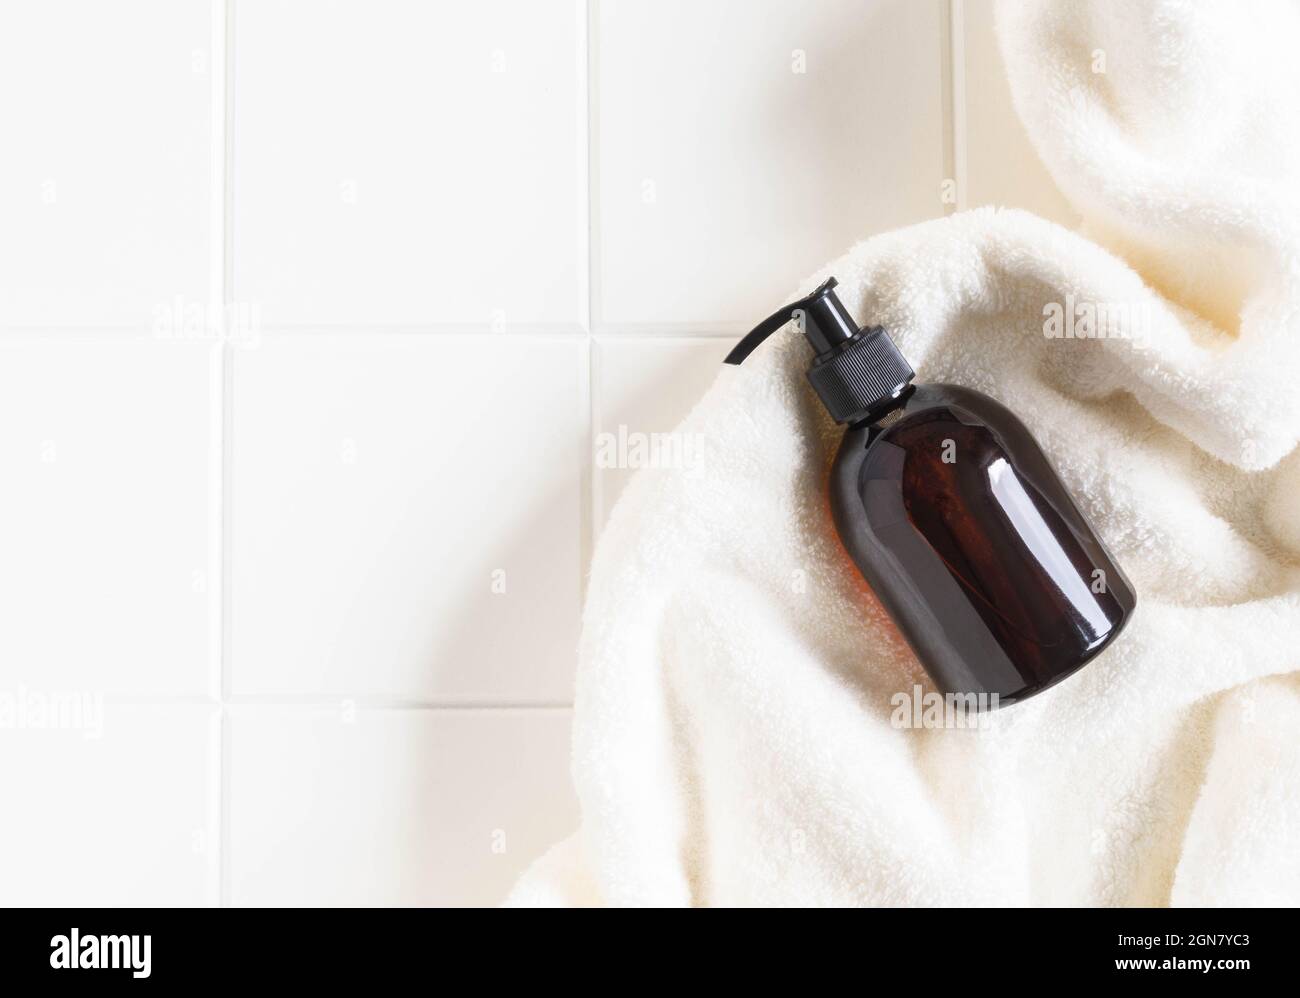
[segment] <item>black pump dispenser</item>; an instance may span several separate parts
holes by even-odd
[[[728,364],[739,365],[760,343],[793,319],[814,350],[815,358],[808,372],[809,380],[833,418],[840,423],[859,422],[885,403],[898,397],[914,377],[914,373],[882,326],[860,328],[833,290],[838,282],[832,277],[806,297],[779,309],[748,333],[724,360]]]

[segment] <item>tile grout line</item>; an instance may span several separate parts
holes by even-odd
[[[217,750],[216,779],[218,835],[217,905],[229,906],[230,893],[230,727],[227,706],[229,683],[231,570],[230,566],[231,486],[230,477],[232,460],[231,415],[233,360],[232,349],[224,337],[226,306],[232,305],[233,253],[231,183],[233,119],[233,52],[234,0],[212,0],[212,30],[219,68],[214,75],[212,156],[214,164],[213,199],[219,222],[214,233],[214,252],[217,262],[212,298],[222,306],[222,333],[216,347],[220,385],[219,473],[218,478],[220,519],[218,523],[220,579],[216,627],[219,652],[216,681],[217,717]]]
[[[428,713],[490,713],[494,711],[521,712],[573,710],[573,700],[462,700],[458,703],[453,700],[428,700],[374,697],[350,697],[346,695],[258,694],[248,694],[232,700],[226,705],[254,710],[339,711],[344,705],[359,711],[418,711]]]
[[[210,772],[207,826],[214,857],[209,859],[208,903],[220,904],[224,847],[222,828],[221,756],[222,752],[220,698],[223,646],[222,630],[224,577],[223,485],[224,441],[224,347],[218,335],[209,346],[208,504],[209,508],[207,569],[209,698],[217,709],[206,717],[209,745],[207,760]],[[208,304],[220,302],[224,286],[224,98],[225,56],[222,0],[210,0],[209,55]]]
[[[577,260],[586,261],[581,273],[581,283],[578,291],[577,312],[580,317],[579,326],[582,333],[590,333],[593,327],[593,298],[591,286],[591,211],[589,173],[590,165],[590,126],[589,103],[590,84],[588,68],[590,41],[588,0],[573,0],[573,15],[577,50],[574,69],[576,78],[574,115],[577,146],[575,153],[576,172],[575,185]]]
[[[327,710],[336,712],[344,705],[359,711],[405,711],[430,713],[527,712],[572,710],[573,699],[563,700],[514,701],[506,700],[428,701],[398,698],[287,694],[248,694],[233,699],[226,705],[253,709],[290,710]]]
[[[675,320],[656,323],[621,322],[596,324],[590,327],[583,322],[553,325],[521,323],[512,324],[507,332],[493,332],[489,324],[455,323],[398,324],[394,323],[258,323],[256,329],[259,335],[323,339],[334,336],[388,336],[481,339],[581,340],[589,337],[732,338],[749,331],[748,323],[720,319],[715,321],[689,321]],[[98,339],[117,337],[134,340],[149,340],[153,333],[136,325],[28,325],[0,327],[0,337],[56,337]],[[209,280],[210,287],[215,287],[215,280]]]
[[[600,220],[598,143],[599,137],[599,54],[598,37],[599,15],[598,0],[585,0],[585,95],[586,119],[587,293],[587,330],[592,331],[603,325],[602,292],[601,281],[599,224]]]
[[[209,411],[209,543],[207,581],[209,620],[209,691],[219,700],[221,686],[223,557],[223,499],[224,349],[221,336],[213,334],[221,327],[210,324]],[[224,125],[225,58],[223,30],[222,0],[210,0],[209,81],[209,138],[208,301],[215,304],[223,301],[225,281],[224,220]]]
[[[487,337],[499,340],[518,338],[545,339],[568,339],[583,338],[589,333],[585,320],[570,323],[536,324],[524,322],[511,323],[507,331],[498,331],[489,323],[358,323],[354,322],[324,323],[258,322],[258,331],[263,334],[322,338],[330,336],[424,336],[446,338],[458,337],[480,339]]]
[[[575,159],[578,164],[578,223],[579,257],[585,261],[579,310],[582,317],[582,356],[580,360],[579,382],[583,390],[578,407],[581,430],[577,433],[578,457],[578,503],[576,528],[579,559],[577,585],[580,605],[585,604],[587,579],[591,553],[589,525],[592,519],[595,470],[592,458],[595,434],[593,313],[592,270],[592,238],[590,164],[590,81],[588,67],[591,40],[589,26],[590,13],[588,0],[577,0],[573,5],[576,35],[579,41],[575,70],[577,77],[577,98],[574,110],[577,121],[578,147]]]
[[[950,143],[953,162],[953,176],[956,186],[956,211],[965,211],[969,203],[967,188],[967,144],[964,0],[948,0],[948,38],[947,55],[949,82]]]
[[[735,339],[749,330],[749,324],[728,320],[711,322],[671,321],[660,323],[599,323],[589,328],[584,323],[558,324],[553,327],[523,323],[512,325],[509,332],[492,332],[488,325],[455,324],[311,323],[257,323],[257,333],[262,336],[320,339],[338,336],[464,338],[481,342],[485,336],[500,340],[525,339],[537,341],[577,341],[590,337],[620,340],[633,337],[664,339]],[[112,337],[141,341],[150,340],[153,334],[137,325],[78,326],[30,325],[0,327],[0,338],[46,337],[79,338],[99,341]]]
[[[582,558],[580,594],[581,603],[585,607],[590,567],[601,525],[603,496],[601,476],[594,464],[596,437],[600,423],[599,355],[595,332],[601,322],[599,251],[598,117],[599,107],[598,82],[598,0],[585,0],[586,59],[585,66],[587,185],[587,264],[588,394],[588,423],[587,446],[583,461],[589,477],[585,491],[588,508],[588,517],[582,540]]]
[[[389,697],[346,694],[269,694],[234,694],[223,699],[199,695],[161,696],[104,696],[104,706],[136,708],[216,708],[323,709],[338,710],[343,703],[362,711],[383,711],[394,710],[439,713],[513,711],[511,712],[569,710],[573,708],[573,699],[549,700],[424,700],[417,698]]]

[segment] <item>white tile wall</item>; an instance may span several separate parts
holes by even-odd
[[[239,4],[234,18],[233,141],[234,293],[237,300],[258,302],[268,323],[376,323],[505,326],[550,324],[577,330],[585,317],[585,12],[575,0],[496,0],[462,3],[261,0]]]
[[[598,3],[594,17],[594,108],[598,239],[593,256],[598,296],[595,319],[613,326],[752,326],[753,315],[791,291],[797,280],[869,233],[940,215],[944,132],[941,112],[942,4],[928,0],[824,0],[814,4],[774,0],[661,0],[651,3]]]
[[[365,710],[345,706],[326,708],[236,708],[231,715],[230,857],[233,871],[231,900],[237,904],[381,905],[442,903],[471,904],[505,896],[523,859],[535,856],[570,830],[568,816],[575,807],[567,778],[569,710]]]
[[[214,693],[208,589],[219,581],[210,558],[211,495],[208,479],[213,444],[209,431],[211,347],[201,344],[160,342],[117,334],[54,335],[0,334],[0,461],[4,469],[0,511],[0,689],[20,686],[83,689],[134,697],[197,697]]]
[[[0,883],[0,904],[481,904],[498,902],[525,864],[577,823],[567,769],[572,680],[586,565],[594,538],[632,472],[593,461],[600,433],[669,431],[710,383],[732,338],[828,258],[878,230],[942,215],[941,182],[959,176],[963,204],[1003,199],[1054,212],[1063,205],[1010,117],[984,0],[618,0],[522,0],[469,4],[360,0],[126,0],[116,4],[62,1],[0,6],[0,336],[0,770],[10,812],[0,829],[0,854],[23,858]]]
[[[6,703],[19,696],[20,709],[0,730],[0,782],[7,800],[2,841],[6,860],[2,896],[5,906],[199,906],[218,901],[220,849],[216,754],[219,743],[215,708],[189,705],[135,706],[99,701],[96,694],[71,690],[21,689],[6,689]]]
[[[209,146],[212,78],[210,16],[206,3],[143,0],[106,4],[91,0],[50,0],[38,3],[7,3],[0,7],[0,125],[4,141],[0,173],[0,326],[139,325],[150,321],[155,305],[177,297],[193,302],[206,299],[209,263]]]
[[[422,701],[562,703],[570,699],[581,584],[581,486],[587,417],[587,343],[576,338],[383,334],[268,335],[259,347],[236,355],[232,398],[230,687],[233,694],[339,696]]]

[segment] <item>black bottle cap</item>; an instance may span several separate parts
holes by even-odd
[[[901,393],[915,375],[882,326],[860,328],[833,291],[838,282],[832,276],[808,296],[778,310],[757,326],[739,342],[725,359],[728,364],[738,365],[760,344],[792,319],[814,349],[815,358],[808,372],[809,381],[836,422],[856,422]]]

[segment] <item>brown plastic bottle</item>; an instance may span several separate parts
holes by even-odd
[[[1086,520],[1026,427],[1009,409],[987,395],[952,384],[911,385],[913,372],[882,328],[859,329],[835,294],[833,277],[806,298],[775,313],[738,344],[726,361],[736,365],[773,332],[794,318],[817,354],[808,377],[835,419],[849,426],[831,470],[829,492],[835,525],[847,551],[941,693],[978,695],[980,706],[1004,706],[1026,698],[1069,676],[1104,650],[1120,632],[1136,606],[1133,588]]]

